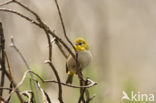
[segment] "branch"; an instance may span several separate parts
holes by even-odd
[[[6,75],[10,81],[14,88],[15,86],[16,88],[16,83],[13,78],[12,75],[9,61],[6,51],[5,53],[6,61],[7,63],[9,72],[7,71],[5,71]],[[18,97],[21,102],[22,103],[24,103],[24,101],[22,97],[19,92],[20,92],[19,89],[20,88],[15,89],[18,91],[15,91]],[[8,102],[10,98],[8,98],[7,100]],[[10,92],[11,94],[11,91]]]
[[[11,43],[10,46],[13,47],[20,56],[22,60],[26,66],[28,70],[32,70],[29,65],[28,63],[21,52],[17,47],[14,42],[14,39],[12,35],[11,39]],[[40,100],[39,97],[39,93],[36,82],[33,82],[35,86],[35,91],[37,96],[36,99],[37,97],[37,102],[41,101]],[[33,80],[34,79],[35,79],[33,75],[32,74],[31,72],[30,75]]]
[[[20,6],[24,8],[35,16],[37,20],[40,24],[40,27],[43,29],[45,29],[43,30],[49,33],[59,41],[61,42],[61,45],[62,43],[65,47],[73,57],[75,57],[71,50],[69,48],[57,35],[52,31],[51,30],[41,19],[37,13],[36,13],[32,10],[28,8],[28,7],[21,3],[15,0],[14,0],[15,2],[16,3],[20,5]],[[65,34],[68,41],[69,43],[70,41],[70,44],[74,47],[72,43],[69,39],[66,34],[66,31]],[[64,30],[65,32],[65,27]],[[48,42],[49,44],[49,39]],[[63,22],[63,18],[62,21]],[[60,11],[60,10],[59,9],[59,11]],[[61,17],[62,19],[62,16]],[[63,24],[63,25],[64,25],[65,24]],[[50,60],[50,59],[49,58],[49,60]]]
[[[0,64],[2,69],[1,78],[0,87],[3,87],[4,86],[5,76],[5,69],[6,71],[5,62],[5,40],[2,26],[2,24],[0,21],[0,44],[1,48],[0,46],[1,54],[1,63]],[[3,90],[0,90],[0,96],[4,95],[3,94]]]
[[[81,101],[84,103],[85,103],[84,92],[85,92],[85,88],[80,88],[80,97],[78,103],[81,103]],[[79,70],[78,75],[80,83],[80,86],[84,86],[85,84],[85,80],[84,80],[82,72],[80,71]],[[81,68],[79,69],[81,70]]]
[[[67,54],[66,54],[61,45],[58,41],[58,40],[55,39],[55,43],[56,43],[59,49],[63,55],[66,59],[68,58]]]
[[[61,23],[63,29],[64,35],[67,41],[68,41],[75,51],[76,54],[77,51],[72,43],[68,37],[66,33],[65,25],[64,24],[63,19],[60,8],[59,7],[57,0],[55,0],[55,2],[57,9],[60,19]]]
[[[10,76],[11,82],[13,82],[13,79],[11,69],[8,57],[7,53],[5,51],[5,55],[8,67],[8,71]]]
[[[13,2],[13,0],[12,0],[5,2],[2,4],[0,6],[4,6],[9,4]]]
[[[64,83],[60,83],[63,85],[68,87],[77,88],[89,88],[94,86],[98,84],[97,83],[89,79],[87,79],[90,83],[88,85],[82,86],[73,85]],[[50,82],[59,83],[57,81],[51,80],[44,80],[41,82]]]
[[[73,53],[65,43],[52,31],[51,30],[41,19],[37,13],[36,13],[32,10],[28,8],[28,7],[21,3],[15,0],[11,0],[15,2],[14,3],[18,4],[19,5],[25,9],[29,12],[33,14],[36,18],[37,20],[40,24],[40,26],[39,27],[43,29],[45,32],[47,36],[49,47],[49,60],[51,60],[50,56],[51,58],[51,53],[50,55],[51,51],[50,52],[51,48],[50,39],[49,38],[51,37],[48,37],[48,33],[49,33],[54,37],[60,42],[62,42],[60,43],[64,45],[64,46],[69,52],[73,57],[75,57]],[[59,48],[59,44],[57,44],[58,46]],[[68,41],[70,42],[69,38]]]
[[[21,17],[34,24],[38,26],[40,26],[37,22],[26,16],[16,11],[11,9],[1,8],[0,7],[0,11],[9,12],[17,15]]]
[[[25,103],[35,103],[33,100],[34,95],[32,91],[30,90],[25,91],[20,93],[28,98],[28,101]]]
[[[78,103],[81,103],[81,100],[85,103],[84,97],[85,89],[87,88],[83,88],[80,94],[80,95]]]
[[[54,66],[52,62],[48,60],[46,61],[45,62],[46,64],[47,62],[53,71],[55,75],[58,82],[59,93],[58,94],[59,97],[58,98],[60,102],[61,103],[65,103],[63,101],[62,94],[62,90],[61,81],[57,71]]]
[[[10,76],[10,84],[9,88],[12,89],[13,87],[13,82],[14,82],[12,74],[10,65],[7,53],[5,51],[5,55],[8,67],[8,72]],[[11,93],[11,90],[9,90],[9,93]],[[9,102],[11,98],[9,98],[8,100]],[[19,93],[19,95],[20,95],[20,94]],[[20,97],[19,96],[19,98],[20,98]]]
[[[48,31],[46,28],[48,27],[45,25],[37,14],[38,13],[36,13],[32,10],[28,8],[28,7],[21,3],[15,0],[13,0],[14,2],[15,3],[22,7],[26,10],[34,15],[39,23],[40,23],[40,27],[42,27],[46,34],[49,46],[49,59],[51,62],[52,54],[52,46],[50,40],[51,42],[50,37]]]
[[[2,103],[5,102],[3,103],[7,103],[7,100],[6,102],[4,98],[0,96],[0,102],[1,103],[1,101],[4,101]]]
[[[44,83],[58,83],[58,81],[52,80],[46,80],[42,79],[39,75],[32,71],[28,70],[24,73],[24,74],[21,81],[19,82],[22,82],[18,84],[19,86],[20,87],[24,81],[26,77],[26,75],[30,72],[36,76]],[[90,82],[88,85],[84,86],[70,85],[72,84],[61,83],[61,85],[74,88],[89,88],[93,86],[97,85],[97,83],[89,79],[88,80],[87,78],[88,82]]]
[[[37,83],[39,90],[40,90],[42,95],[43,103],[51,103],[50,99],[47,93],[41,88],[40,83],[36,80],[34,81]]]
[[[5,43],[3,31],[1,22],[0,25],[0,34],[1,38],[2,52],[2,64],[1,62],[2,69],[2,73],[1,80],[2,78],[1,82],[1,86],[2,88],[4,84],[4,80],[3,80],[6,73],[6,77],[7,75],[10,81],[11,82],[12,82],[15,87],[16,85],[16,84],[13,79],[11,73],[10,67],[7,55],[4,50],[5,48]],[[5,57],[6,57],[8,65],[9,71],[9,73],[6,71],[5,66]],[[16,92],[16,93],[18,97],[21,102],[21,103],[25,103],[23,101],[23,99],[19,93],[20,92]],[[1,91],[0,89],[0,91],[2,97],[3,88]]]
[[[88,103],[97,96],[96,95],[95,93],[94,95],[87,100],[86,99],[86,103]]]
[[[44,22],[40,19],[42,23],[40,23],[42,24],[38,23],[32,19],[14,10],[4,8],[0,8],[0,11],[9,12],[17,15],[32,23],[39,27],[39,28],[43,29],[47,32],[52,36],[56,38],[66,49],[72,56],[76,61],[76,58],[74,54],[71,50],[61,38],[60,38],[51,30],[50,29]],[[39,17],[34,11],[30,11],[34,13],[33,14],[35,13],[37,16],[38,17]]]

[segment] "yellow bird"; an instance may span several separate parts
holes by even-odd
[[[77,38],[75,41],[74,45],[76,49],[78,52],[78,60],[81,66],[82,70],[90,63],[92,59],[92,55],[89,49],[88,43],[87,43],[85,39],[81,38]],[[66,82],[67,83],[72,84],[72,82],[74,74],[76,74],[78,68],[76,68],[76,63],[72,56],[70,54],[67,60],[66,69],[66,70],[68,74],[68,76]]]

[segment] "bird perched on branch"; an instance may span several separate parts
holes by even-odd
[[[76,50],[78,51],[78,59],[77,59],[80,64],[81,70],[82,70],[91,62],[92,56],[91,52],[89,51],[89,47],[87,41],[85,39],[81,38],[77,38],[75,41],[74,45]],[[72,82],[74,74],[77,74],[77,72],[79,68],[78,67],[77,69],[76,62],[72,56],[70,55],[67,60],[66,68],[67,74],[68,72],[68,76],[66,82],[67,83],[72,84]]]

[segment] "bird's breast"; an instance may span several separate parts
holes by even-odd
[[[89,66],[87,65],[91,62],[92,56],[90,52],[91,51],[86,50],[85,51],[79,52],[78,56],[78,60],[81,65],[82,68],[85,68],[87,66]]]

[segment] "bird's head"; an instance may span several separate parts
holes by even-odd
[[[90,49],[89,48],[86,40],[82,38],[77,38],[75,41],[75,47],[77,51],[82,51]]]

